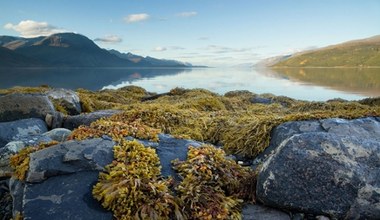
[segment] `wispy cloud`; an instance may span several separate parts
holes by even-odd
[[[192,17],[197,15],[198,13],[194,11],[189,11],[191,12],[182,12],[175,15],[178,17],[185,17],[183,18],[188,17]]]
[[[240,52],[248,52],[252,50],[252,48],[234,48],[222,46],[214,45],[210,45],[205,48],[203,48],[204,50],[209,51],[215,53],[223,53]]]
[[[99,38],[94,39],[94,41],[96,41],[106,43],[118,43],[122,42],[122,38],[116,35],[107,35],[107,36]]]
[[[169,49],[172,50],[185,50],[185,48],[184,47],[176,46],[170,46]]]
[[[31,20],[24,20],[22,21],[21,21],[17,24],[8,23],[4,25],[4,29],[12,30],[16,31],[20,33],[20,36],[28,38],[42,36],[48,36],[52,34],[64,32],[68,32],[65,30],[49,24],[46,22],[39,22]]]
[[[167,50],[167,48],[166,47],[158,46],[154,48],[153,51],[158,52],[162,52]]]
[[[198,40],[206,41],[209,40],[209,37],[199,37]]]
[[[151,16],[145,13],[141,13],[139,14],[131,14],[125,17],[124,16],[124,21],[128,23],[134,23],[144,21],[149,19],[150,17]]]

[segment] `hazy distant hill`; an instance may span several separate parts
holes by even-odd
[[[7,36],[0,36],[0,57],[3,58],[0,64],[1,67],[21,67],[38,66],[59,67],[63,66],[68,67],[159,67],[163,66],[167,67],[176,66],[187,67],[187,65],[179,65],[180,62],[168,64],[167,60],[161,60],[155,59],[156,62],[149,62],[142,58],[139,62],[136,58],[141,56],[133,55],[134,58],[121,57],[119,52],[114,50],[111,52],[101,48],[94,43],[93,41],[82,35],[73,33],[60,33],[45,37],[26,38]]]
[[[149,56],[145,57],[137,55],[130,53],[122,53],[116,50],[109,50],[109,52],[123,59],[126,59],[136,64],[143,66],[147,66],[164,67],[191,67],[192,65],[188,63],[184,63],[179,61],[174,60],[158,59]]]
[[[268,66],[281,67],[361,67],[380,66],[380,35],[373,37],[359,40],[351,41],[345,43],[334,45],[319,49],[304,52],[293,55],[286,59],[273,64]]]

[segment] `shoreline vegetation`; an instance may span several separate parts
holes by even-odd
[[[78,141],[109,136],[116,144],[114,148],[114,161],[100,173],[98,181],[92,192],[94,197],[107,209],[112,211],[115,217],[122,219],[130,216],[162,218],[191,219],[195,217],[201,219],[212,219],[241,218],[240,210],[243,202],[255,202],[256,178],[258,171],[240,165],[225,155],[231,155],[244,161],[252,161],[269,146],[272,130],[277,126],[286,122],[324,119],[333,118],[352,119],[364,117],[380,117],[380,98],[369,98],[357,101],[349,101],[335,99],[324,102],[312,102],[296,100],[283,96],[276,96],[269,94],[258,95],[248,91],[230,91],[222,96],[204,89],[191,89],[175,88],[164,94],[151,93],[140,87],[128,86],[115,90],[90,91],[83,89],[75,90],[79,97],[82,113],[90,113],[95,111],[112,109],[121,111],[107,118],[102,118],[87,125],[82,125],[72,131],[68,139]],[[129,137],[157,142],[161,133],[170,134],[175,138],[196,140],[206,144],[196,148],[189,148],[187,161],[172,161],[174,169],[178,171],[183,181],[179,183],[170,178],[161,178],[159,160],[153,149],[135,141],[125,140]],[[31,153],[57,145],[53,142],[35,147],[28,147],[11,157],[10,161],[15,170],[15,178],[25,181],[26,173],[29,169],[29,158]],[[39,87],[17,87],[0,90],[0,95],[19,94],[45,94],[53,88],[46,86]],[[52,100],[55,110],[67,117],[69,112],[64,100]]]
[[[189,89],[175,88],[164,94],[157,94],[149,92],[142,88],[135,86],[128,86],[115,90],[90,91],[83,89],[76,90],[81,102],[82,112],[87,113],[100,110],[111,109],[123,110],[121,114],[112,117],[107,121],[122,121],[126,123],[136,123],[153,129],[157,129],[161,132],[223,146],[228,153],[237,154],[247,157],[255,157],[266,148],[269,142],[272,128],[288,121],[315,120],[335,117],[349,119],[370,116],[380,116],[380,98],[368,98],[356,101],[349,101],[338,99],[329,100],[325,102],[313,102],[297,100],[283,96],[277,96],[270,94],[259,95],[248,91],[232,91],[221,95],[202,89]],[[0,95],[16,93],[43,93],[51,89],[47,86],[41,87],[17,87],[0,90]],[[56,104],[56,109],[64,114],[68,114],[63,107]]]

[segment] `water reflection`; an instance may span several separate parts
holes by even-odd
[[[54,87],[60,87],[72,89],[83,88],[91,90],[100,90],[106,85],[115,84],[119,84],[123,82],[131,83],[136,80],[144,78],[149,78],[164,75],[174,75],[189,71],[189,69],[178,69],[174,68],[168,69],[162,69],[158,68],[154,69],[144,68],[137,69],[119,68],[14,68],[10,69],[0,69],[0,88],[7,88],[15,86],[31,86],[48,85]]]
[[[91,90],[114,89],[129,85],[135,85],[140,86],[151,92],[164,93],[175,87],[192,88],[204,88],[220,94],[234,90],[248,90],[255,93],[271,93],[277,95],[282,95],[302,100],[321,101],[336,98],[341,98],[349,100],[355,100],[370,96],[380,96],[380,69],[266,69],[245,69],[223,68],[167,69],[161,69],[95,68],[57,68],[48,69],[0,69],[0,88],[8,88],[14,86],[36,86],[44,84],[54,87],[60,87],[73,89],[82,88]]]
[[[264,70],[269,74],[281,78],[285,78],[293,81],[311,85],[317,85],[333,89],[335,90],[344,91],[355,94],[359,94],[365,96],[380,96],[380,68],[308,68],[283,68],[285,69],[280,69]]]

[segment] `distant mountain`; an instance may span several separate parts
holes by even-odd
[[[123,59],[126,59],[134,63],[144,66],[166,67],[189,67],[193,66],[189,63],[186,63],[174,60],[158,59],[149,56],[145,57],[137,55],[130,53],[122,53],[116,50],[109,50],[109,52]]]
[[[26,67],[35,66],[58,67],[163,67],[188,67],[189,65],[181,64],[177,61],[169,63],[165,60],[154,59],[155,62],[150,62],[149,59],[129,53],[123,54],[115,50],[109,51],[101,48],[88,38],[82,35],[73,33],[60,33],[45,37],[26,38],[7,36],[0,36],[0,57],[4,58],[0,63],[0,67]]]
[[[292,55],[283,60],[270,64],[269,66],[278,67],[371,67],[375,66],[380,67],[380,35],[369,38],[358,40],[351,41],[314,50],[308,51],[303,52]]]

